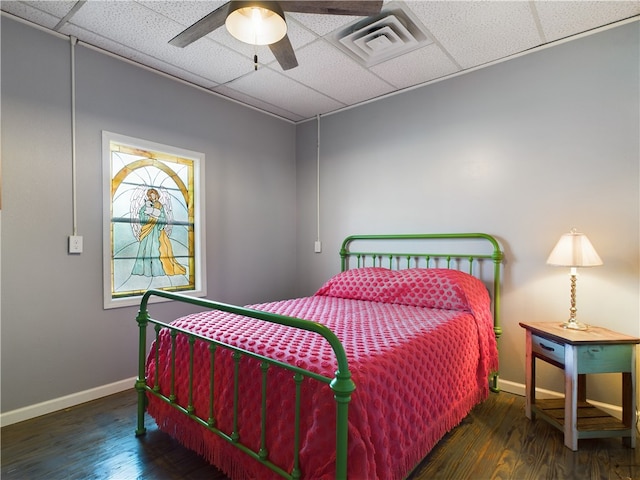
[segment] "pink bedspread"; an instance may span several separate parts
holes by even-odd
[[[315,296],[253,306],[258,309],[316,321],[327,325],[343,342],[356,388],[349,406],[349,479],[399,479],[405,477],[442,437],[462,420],[473,407],[488,395],[488,374],[497,368],[497,352],[485,286],[463,279],[464,305],[457,310],[408,305],[386,298],[383,302],[346,298],[325,286]],[[205,312],[178,319],[173,325],[332,377],[337,366],[330,346],[317,334],[219,312]],[[335,478],[335,404],[330,387],[308,378],[303,382],[300,466],[303,479],[329,479]],[[151,395],[148,410],[160,427],[188,447],[198,452],[234,479],[278,478],[270,471]],[[291,372],[271,367],[269,376],[267,442],[270,459],[289,470],[293,464],[293,384]],[[240,441],[257,451],[260,444],[260,368],[254,359],[243,358],[240,370],[241,395],[239,429]],[[215,376],[216,427],[231,433],[232,382],[222,380],[233,368],[229,353],[220,350],[216,353]],[[209,354],[203,342],[196,342],[194,398],[196,413],[205,420],[209,415]],[[188,344],[183,334],[176,338],[178,374],[175,381],[178,403],[186,406],[188,394]],[[164,330],[160,336],[160,387],[168,396],[170,381],[170,336]],[[152,349],[148,361],[147,378],[151,385],[154,379],[155,363]],[[450,295],[442,289],[435,296]],[[284,386],[274,388],[275,382],[283,382]]]

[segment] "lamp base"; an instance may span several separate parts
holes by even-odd
[[[571,319],[561,324],[562,327],[566,329],[579,330],[587,330],[589,326],[585,324]]]

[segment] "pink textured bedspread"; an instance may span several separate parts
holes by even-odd
[[[405,477],[445,434],[462,420],[473,407],[488,395],[488,374],[497,369],[497,351],[486,288],[472,284],[464,286],[466,311],[336,297],[324,287],[315,296],[252,306],[258,309],[324,323],[338,336],[345,348],[356,389],[349,405],[349,450],[348,473],[350,479],[399,479]],[[317,334],[220,312],[205,312],[177,319],[173,325],[331,377],[337,366],[330,346]],[[307,378],[302,385],[302,409],[300,467],[304,479],[329,479],[335,478],[335,403],[329,386]],[[217,466],[233,479],[279,478],[266,468],[151,395],[148,411],[161,428]],[[289,470],[293,464],[293,419],[294,385],[292,373],[273,367],[269,370],[267,440],[270,459]],[[240,369],[240,441],[256,451],[260,444],[261,374],[257,359],[243,358]],[[214,390],[216,426],[227,432],[233,431],[231,415],[233,400],[232,382],[222,380],[233,368],[229,353],[218,348],[215,367],[216,386]],[[206,344],[195,342],[195,361],[194,406],[198,415],[205,419],[209,417],[209,355]],[[188,394],[188,345],[184,335],[178,335],[176,389],[178,403],[186,406]],[[168,396],[170,381],[170,337],[165,329],[160,335],[160,388]],[[152,384],[156,367],[152,348],[147,364],[147,381]],[[276,389],[275,382],[284,383]]]

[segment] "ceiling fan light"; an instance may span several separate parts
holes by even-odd
[[[284,18],[284,14],[278,4],[273,2],[231,1],[229,8],[229,13],[226,19],[225,24],[227,29],[234,37],[243,42],[254,45],[269,45],[275,43],[284,37],[287,31],[287,26]]]

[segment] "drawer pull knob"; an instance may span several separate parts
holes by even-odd
[[[551,351],[552,352],[556,350],[552,347],[550,347],[542,343],[539,344],[541,348],[547,351]]]

